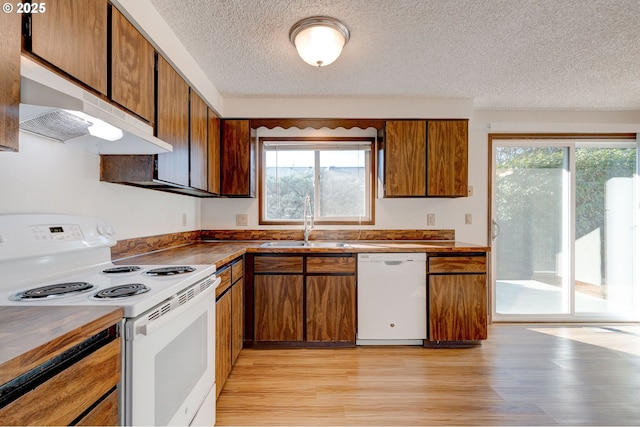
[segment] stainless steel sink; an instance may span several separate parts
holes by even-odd
[[[272,241],[266,242],[260,245],[262,247],[279,247],[284,248],[307,247],[334,248],[343,248],[350,247],[348,243],[336,241],[311,241],[307,243],[303,241],[277,240],[279,241]]]

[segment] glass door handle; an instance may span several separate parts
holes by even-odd
[[[494,240],[499,236],[500,232],[500,227],[498,223],[495,219],[492,219],[492,240]]]

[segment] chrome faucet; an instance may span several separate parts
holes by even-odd
[[[304,244],[307,245],[309,244],[309,237],[310,233],[314,226],[314,216],[312,210],[311,199],[309,195],[306,195],[304,201],[303,217],[304,223]]]

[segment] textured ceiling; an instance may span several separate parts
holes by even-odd
[[[640,109],[640,0],[150,0],[224,97],[395,97],[472,98],[477,109]],[[314,15],[326,15],[340,19],[350,29],[351,39],[336,63],[321,69],[309,66],[300,59],[288,38],[289,29],[297,20]]]

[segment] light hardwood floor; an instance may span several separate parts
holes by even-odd
[[[243,350],[217,402],[217,425],[557,425],[640,425],[640,327],[620,325],[593,327],[578,325],[539,325],[492,325],[488,340],[480,347],[464,349],[427,349],[420,347],[363,347],[344,349]]]

